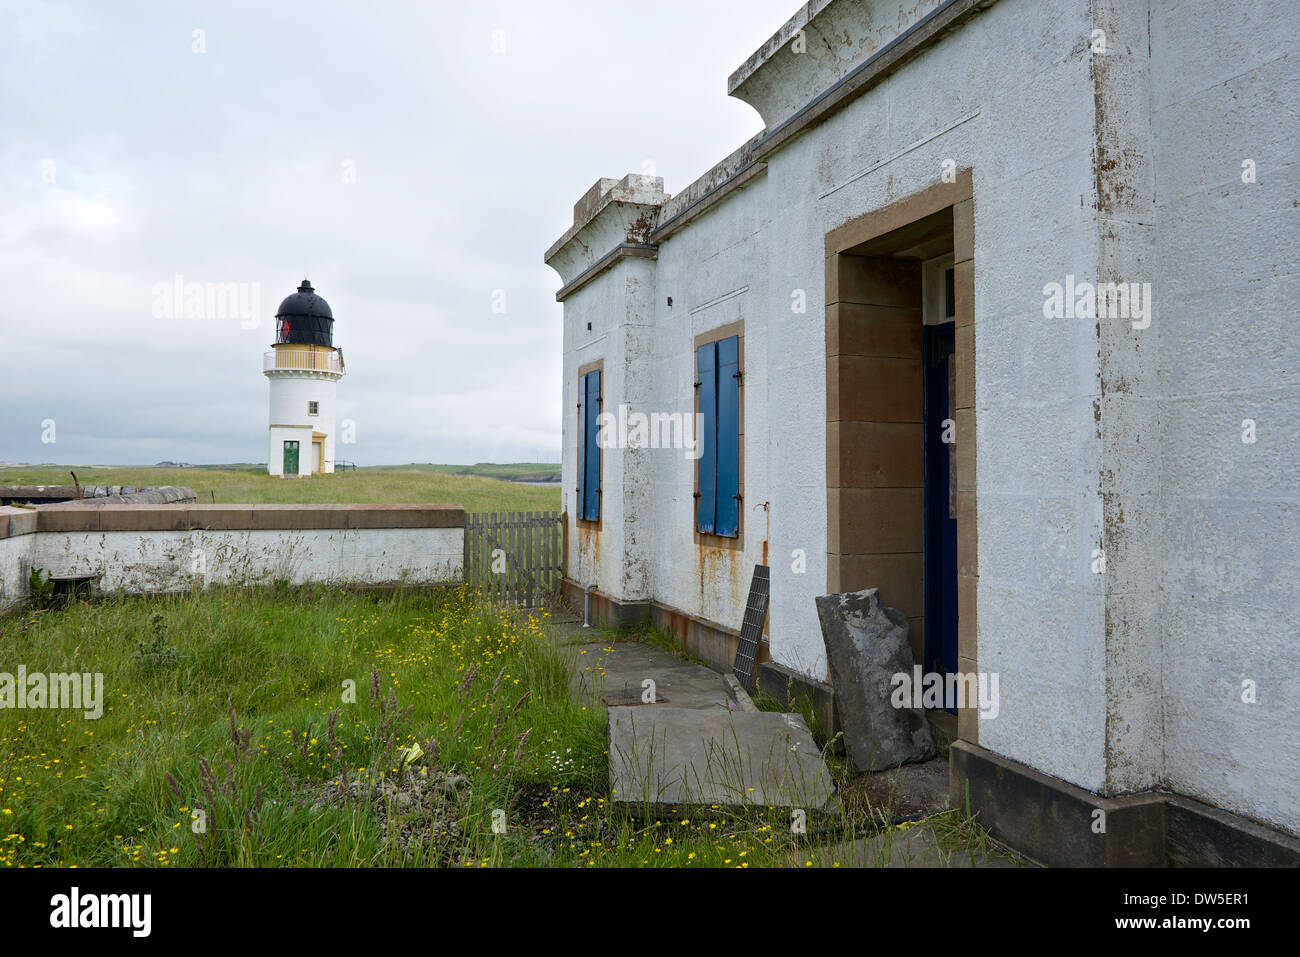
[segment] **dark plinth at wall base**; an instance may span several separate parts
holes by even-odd
[[[993,836],[1015,850],[1040,863],[1061,867],[1300,866],[1300,841],[1272,829],[1178,795],[1156,791],[1106,798],[964,741],[954,741],[949,750],[951,803],[956,807],[967,808]],[[1104,831],[1098,832],[1097,821],[1104,819]]]
[[[732,674],[740,632],[655,602],[650,604],[650,617],[654,625],[674,635],[686,653],[703,662],[710,668],[723,674]],[[760,647],[759,654],[760,660],[764,650]]]
[[[1177,794],[1165,794],[1165,838],[1166,862],[1169,866],[1258,867],[1300,867],[1300,840],[1239,816]]]
[[[620,601],[593,588],[588,594],[583,585],[566,578],[561,581],[563,599],[580,615],[586,606],[589,623],[595,625],[611,625],[621,628],[633,627],[650,617],[650,603],[646,601]]]
[[[950,745],[950,799],[954,807],[968,808],[980,825],[1013,849],[1041,863],[1051,866],[1159,866],[1163,864],[1162,801],[1156,796],[1135,796],[1107,799],[961,740]],[[1104,811],[1104,831],[1099,833],[1094,829],[1098,810]]]
[[[580,583],[565,577],[562,581],[563,596],[571,608],[581,615],[585,605],[589,623],[630,628],[648,619],[656,626],[674,635],[679,642],[682,650],[722,674],[731,674],[740,635],[737,631],[651,600],[618,600],[594,588],[588,596]],[[760,645],[759,658],[763,658],[765,647]]]

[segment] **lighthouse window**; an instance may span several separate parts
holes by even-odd
[[[319,414],[319,405],[318,401],[308,401],[308,415],[315,416]]]

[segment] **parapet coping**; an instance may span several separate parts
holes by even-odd
[[[401,504],[160,504],[138,505],[126,504],[84,509],[60,509],[0,507],[0,539],[38,532],[180,531],[303,530],[413,528],[463,528],[465,519],[464,507],[456,505]]]

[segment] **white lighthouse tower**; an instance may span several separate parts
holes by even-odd
[[[342,351],[334,346],[332,336],[333,317],[328,303],[316,294],[306,278],[296,292],[282,300],[276,315],[276,338],[271,351],[264,356],[264,373],[270,382],[268,474],[286,476],[304,476],[335,471],[336,386],[345,373]]]

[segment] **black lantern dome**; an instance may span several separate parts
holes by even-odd
[[[277,322],[275,344],[293,343],[332,346],[332,334],[333,316],[328,303],[315,293],[308,280],[304,279],[297,292],[288,296],[281,302],[276,315]]]

